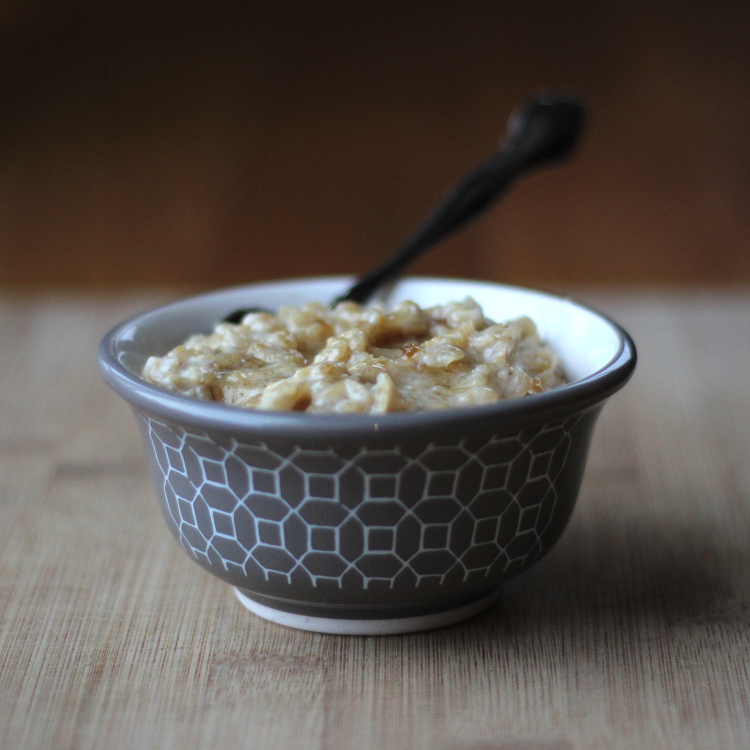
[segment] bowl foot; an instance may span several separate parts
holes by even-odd
[[[488,595],[470,603],[444,611],[422,615],[381,619],[353,619],[320,617],[292,613],[273,608],[255,601],[235,587],[235,592],[240,602],[253,613],[274,623],[298,629],[314,632],[347,635],[388,635],[410,633],[451,625],[474,616],[491,606],[497,599],[498,591],[494,591]]]

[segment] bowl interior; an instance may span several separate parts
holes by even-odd
[[[408,278],[398,282],[379,300],[388,307],[406,298],[426,307],[472,297],[482,306],[487,316],[500,323],[525,314],[535,321],[542,337],[561,358],[564,370],[571,381],[583,379],[603,369],[618,356],[622,346],[622,337],[617,327],[599,314],[567,299],[531,290],[489,283],[451,279]],[[208,333],[224,316],[238,308],[257,307],[276,309],[282,305],[297,305],[312,301],[328,302],[344,290],[352,280],[347,277],[329,277],[276,282],[226,289],[175,302],[135,318],[122,327],[114,342],[116,356],[122,365],[135,375],[139,375],[147,358],[153,355],[162,355],[195,333]]]

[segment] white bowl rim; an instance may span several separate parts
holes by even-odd
[[[202,401],[166,391],[145,381],[126,367],[120,360],[124,333],[147,321],[156,314],[194,302],[205,301],[225,295],[264,287],[335,282],[345,288],[352,278],[341,276],[321,276],[273,280],[223,288],[183,298],[143,312],[121,323],[106,334],[99,345],[98,359],[101,372],[106,382],[136,409],[161,416],[176,423],[189,424],[206,429],[277,438],[295,439],[326,435],[340,440],[367,436],[385,439],[405,432],[462,429],[486,420],[497,422],[535,420],[562,413],[573,413],[597,406],[622,387],[632,375],[637,359],[636,348],[630,336],[620,325],[593,308],[564,296],[526,287],[450,277],[407,277],[401,281],[481,285],[493,290],[507,290],[534,294],[575,306],[608,324],[619,340],[618,352],[602,367],[585,377],[541,394],[484,405],[415,412],[364,415],[312,414],[297,412],[252,410],[216,402]]]

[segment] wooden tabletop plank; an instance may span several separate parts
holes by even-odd
[[[0,303],[0,396],[3,417],[0,436],[0,748],[254,748],[441,750],[560,750],[606,748],[746,748],[750,746],[750,373],[750,291],[694,292],[628,291],[582,295],[628,327],[639,345],[640,363],[632,382],[606,406],[597,429],[581,497],[567,531],[555,549],[534,568],[506,585],[495,608],[463,624],[427,633],[383,638],[339,637],[293,631],[257,619],[235,601],[231,589],[191,563],[170,536],[159,514],[130,410],[101,383],[94,361],[95,344],[111,324],[169,295],[5,297]]]

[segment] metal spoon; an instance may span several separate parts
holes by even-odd
[[[572,153],[578,140],[584,120],[584,108],[580,101],[570,96],[550,94],[537,95],[512,114],[508,123],[505,140],[498,151],[455,186],[395,253],[374,270],[362,277],[346,292],[331,303],[332,307],[343,301],[366,302],[382,286],[396,277],[402,269],[433,245],[454,232],[485,211],[510,185],[520,175],[536,167],[561,161]],[[235,311],[223,319],[227,322],[238,323],[249,312],[267,312],[258,307]]]

